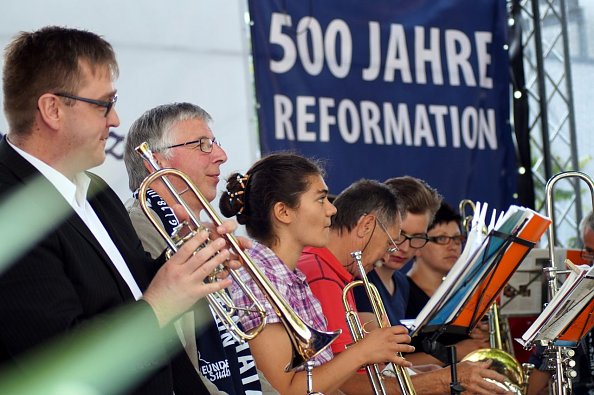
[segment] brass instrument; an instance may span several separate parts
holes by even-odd
[[[363,286],[372,306],[374,314],[378,322],[379,327],[382,328],[389,326],[389,320],[377,288],[369,282],[362,263],[362,251],[355,251],[350,254],[355,261],[359,271],[361,279],[350,282],[344,289],[342,294],[344,307],[346,312],[346,320],[353,338],[355,342],[362,340],[364,336],[364,329],[356,311],[349,303],[347,297],[352,288],[359,286]],[[394,371],[402,394],[405,395],[415,395],[416,391],[414,390],[410,376],[406,368],[397,365],[391,364]],[[376,364],[365,366],[374,394],[386,395],[386,392],[380,367]],[[401,356],[400,352],[397,356]]]
[[[459,212],[462,218],[462,224],[461,224],[463,235],[467,235],[470,230],[473,217],[476,210],[476,207],[473,201],[469,199],[464,199],[460,201],[458,208]],[[471,211],[471,214],[466,215],[466,208],[469,207]]]
[[[147,143],[143,143],[135,149],[150,165],[154,171],[143,180],[139,189],[138,199],[144,212],[167,243],[173,253],[177,251],[183,242],[204,228],[192,211],[182,194],[189,192],[198,200],[214,224],[218,226],[223,223],[207,200],[185,173],[175,169],[165,168],[161,169],[154,159],[153,155]],[[298,368],[317,355],[332,343],[339,335],[341,331],[331,332],[325,332],[316,330],[305,323],[273,286],[260,269],[242,249],[236,237],[230,233],[223,236],[241,260],[244,268],[268,300],[285,328],[292,344],[292,357],[285,371],[289,371]],[[151,211],[146,202],[147,189],[156,180],[162,181],[177,202],[182,205],[189,215],[189,220],[183,224],[191,233],[187,235],[169,235],[160,222],[151,215]],[[249,289],[240,279],[238,274],[233,270],[228,270],[233,279],[254,303],[255,309],[262,317],[261,325],[246,333],[237,326],[232,317],[237,308],[233,305],[225,291],[213,294],[207,295],[208,303],[230,332],[241,341],[251,340],[260,333],[266,322],[265,311],[257,299]],[[181,179],[187,187],[184,191],[177,191],[168,178],[172,176]],[[211,277],[216,281],[216,272]]]
[[[495,301],[487,313],[489,320],[490,348],[481,349],[475,350],[466,355],[462,360],[477,362],[491,360],[492,362],[490,369],[494,370],[506,377],[506,380],[502,383],[497,382],[485,379],[492,382],[510,392],[517,395],[526,394],[529,375],[534,366],[526,363],[522,364],[509,352],[503,349],[503,345],[501,333],[501,327],[499,311],[499,307]]]
[[[520,364],[511,352],[513,350],[505,350],[503,346],[501,331],[501,320],[498,307],[496,300],[490,307],[488,314],[490,348],[487,348],[475,350],[466,355],[462,360],[476,362],[490,360],[492,361],[491,369],[496,371],[506,377],[506,381],[501,383],[486,379],[517,395],[526,394],[529,374],[534,367],[532,364]],[[462,226],[464,234],[468,234],[471,228],[472,219],[475,214],[476,206],[471,200],[465,199],[459,203],[459,210],[463,218]],[[466,207],[470,207],[473,213],[467,216],[465,211]],[[486,233],[487,229],[481,229]]]
[[[552,363],[551,370],[554,370],[553,377],[553,395],[567,395],[572,393],[572,384],[571,379],[576,377],[577,373],[573,368],[576,362],[571,359],[574,354],[574,350],[566,347],[556,346],[552,343],[546,346],[545,354],[553,356],[548,360]],[[552,220],[554,215],[553,198],[553,188],[557,181],[566,178],[576,178],[585,182],[589,187],[591,194],[593,209],[594,207],[594,183],[591,178],[582,172],[572,171],[567,171],[555,175],[548,180],[545,187],[546,207],[547,214]],[[557,274],[564,271],[556,265],[554,252],[555,240],[554,226],[550,226],[548,230],[548,244],[550,260],[550,266],[543,268],[546,279],[548,284],[549,300],[555,295],[558,289],[557,281]]]
[[[473,219],[477,213],[476,212],[477,208],[475,203],[469,199],[464,199],[460,201],[458,208],[459,212],[462,218],[461,229],[463,235],[468,236],[469,233],[472,226]],[[487,228],[484,223],[481,230],[485,235],[487,232]],[[470,214],[466,215],[467,208],[470,208]]]

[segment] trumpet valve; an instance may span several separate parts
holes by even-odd
[[[184,220],[176,226],[174,228],[171,235],[171,240],[175,246],[175,250],[169,248],[166,253],[166,258],[169,259],[182,245],[193,237],[199,232],[204,230],[210,233],[209,229],[201,224],[197,224]],[[226,273],[228,269],[224,264],[219,264],[204,280],[205,283],[209,283],[216,282],[222,273]],[[194,252],[195,253],[207,246],[211,239],[208,238],[196,248]]]
[[[566,372],[566,377],[570,379],[573,379],[577,377],[577,371],[574,369],[567,369]]]

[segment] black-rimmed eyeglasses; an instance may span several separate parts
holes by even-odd
[[[215,144],[221,146],[220,142],[216,138],[203,137],[199,138],[199,139],[182,143],[169,146],[162,148],[167,149],[179,147],[187,147],[193,149],[201,149],[199,150],[205,153],[211,153]]]
[[[451,241],[452,243],[453,241],[455,245],[461,245],[465,242],[466,238],[462,235],[458,235],[452,236],[440,235],[442,236],[430,236],[428,237],[428,241],[441,245],[449,245]]]
[[[399,249],[396,244],[394,240],[390,235],[383,223],[378,219],[376,218],[377,223],[379,224],[381,228],[388,238],[389,240],[390,245],[386,250],[387,254],[392,254],[398,251],[399,251]]]
[[[396,245],[401,245],[406,241],[408,240],[411,248],[419,249],[426,245],[429,240],[428,239],[426,235],[408,235],[405,233],[401,233],[399,238],[396,241]]]
[[[104,117],[107,117],[109,113],[118,100],[118,96],[117,94],[112,97],[107,101],[98,100],[86,98],[78,96],[65,93],[58,92],[53,95],[70,99],[84,102],[96,105],[105,108]]]

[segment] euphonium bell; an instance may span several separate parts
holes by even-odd
[[[154,171],[143,180],[139,189],[138,199],[145,214],[167,243],[172,253],[176,252],[185,240],[192,237],[195,233],[204,228],[182,195],[191,192],[190,197],[197,199],[213,223],[218,226],[223,223],[208,201],[184,172],[174,169],[165,168],[161,169],[154,159],[147,143],[143,143],[135,149],[149,164]],[[340,330],[335,332],[326,332],[315,330],[303,321],[273,286],[260,269],[242,249],[236,237],[230,233],[223,236],[237,255],[251,278],[268,300],[284,326],[291,341],[293,354],[286,370],[293,370],[305,364],[331,344],[340,335]],[[244,332],[234,321],[232,316],[238,308],[234,306],[230,298],[224,290],[214,294],[207,295],[208,302],[230,333],[240,341],[244,341],[252,339],[259,334],[266,324],[266,315],[265,310],[246,284],[241,281],[239,275],[233,270],[229,270],[230,275],[242,290],[249,297],[253,304],[253,309],[262,317],[261,324],[248,332]],[[147,192],[150,185],[157,180],[162,181],[175,200],[185,209],[189,217],[188,221],[180,226],[173,236],[169,235],[158,219],[154,218],[146,202]],[[174,187],[169,177],[177,177],[182,181],[186,189],[179,191]],[[212,281],[216,281],[216,271],[210,275]]]
[[[465,361],[479,362],[488,360],[493,361],[489,369],[496,371],[507,378],[503,383],[485,379],[503,388],[507,391],[517,395],[521,395],[526,393],[528,381],[528,376],[533,365],[527,364],[520,364],[514,356],[502,348],[500,317],[497,302],[494,302],[491,306],[488,315],[489,319],[490,339],[490,348],[487,348],[475,350],[466,355],[462,360]]]

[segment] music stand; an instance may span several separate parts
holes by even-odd
[[[564,347],[576,347],[582,339],[594,326],[594,267],[582,266],[575,266],[568,259],[566,262],[569,268],[570,274],[565,281],[562,286],[521,338],[515,339],[526,348],[530,348],[534,344],[559,346]]]
[[[511,276],[551,223],[550,219],[526,208],[515,206],[511,206],[492,231],[482,237],[474,251],[465,251],[454,265],[446,278],[414,322],[411,328],[411,337],[421,333],[433,333],[423,343],[426,352],[447,363],[447,352],[437,339],[444,333],[462,333],[469,334],[483,316],[499,294]]]

